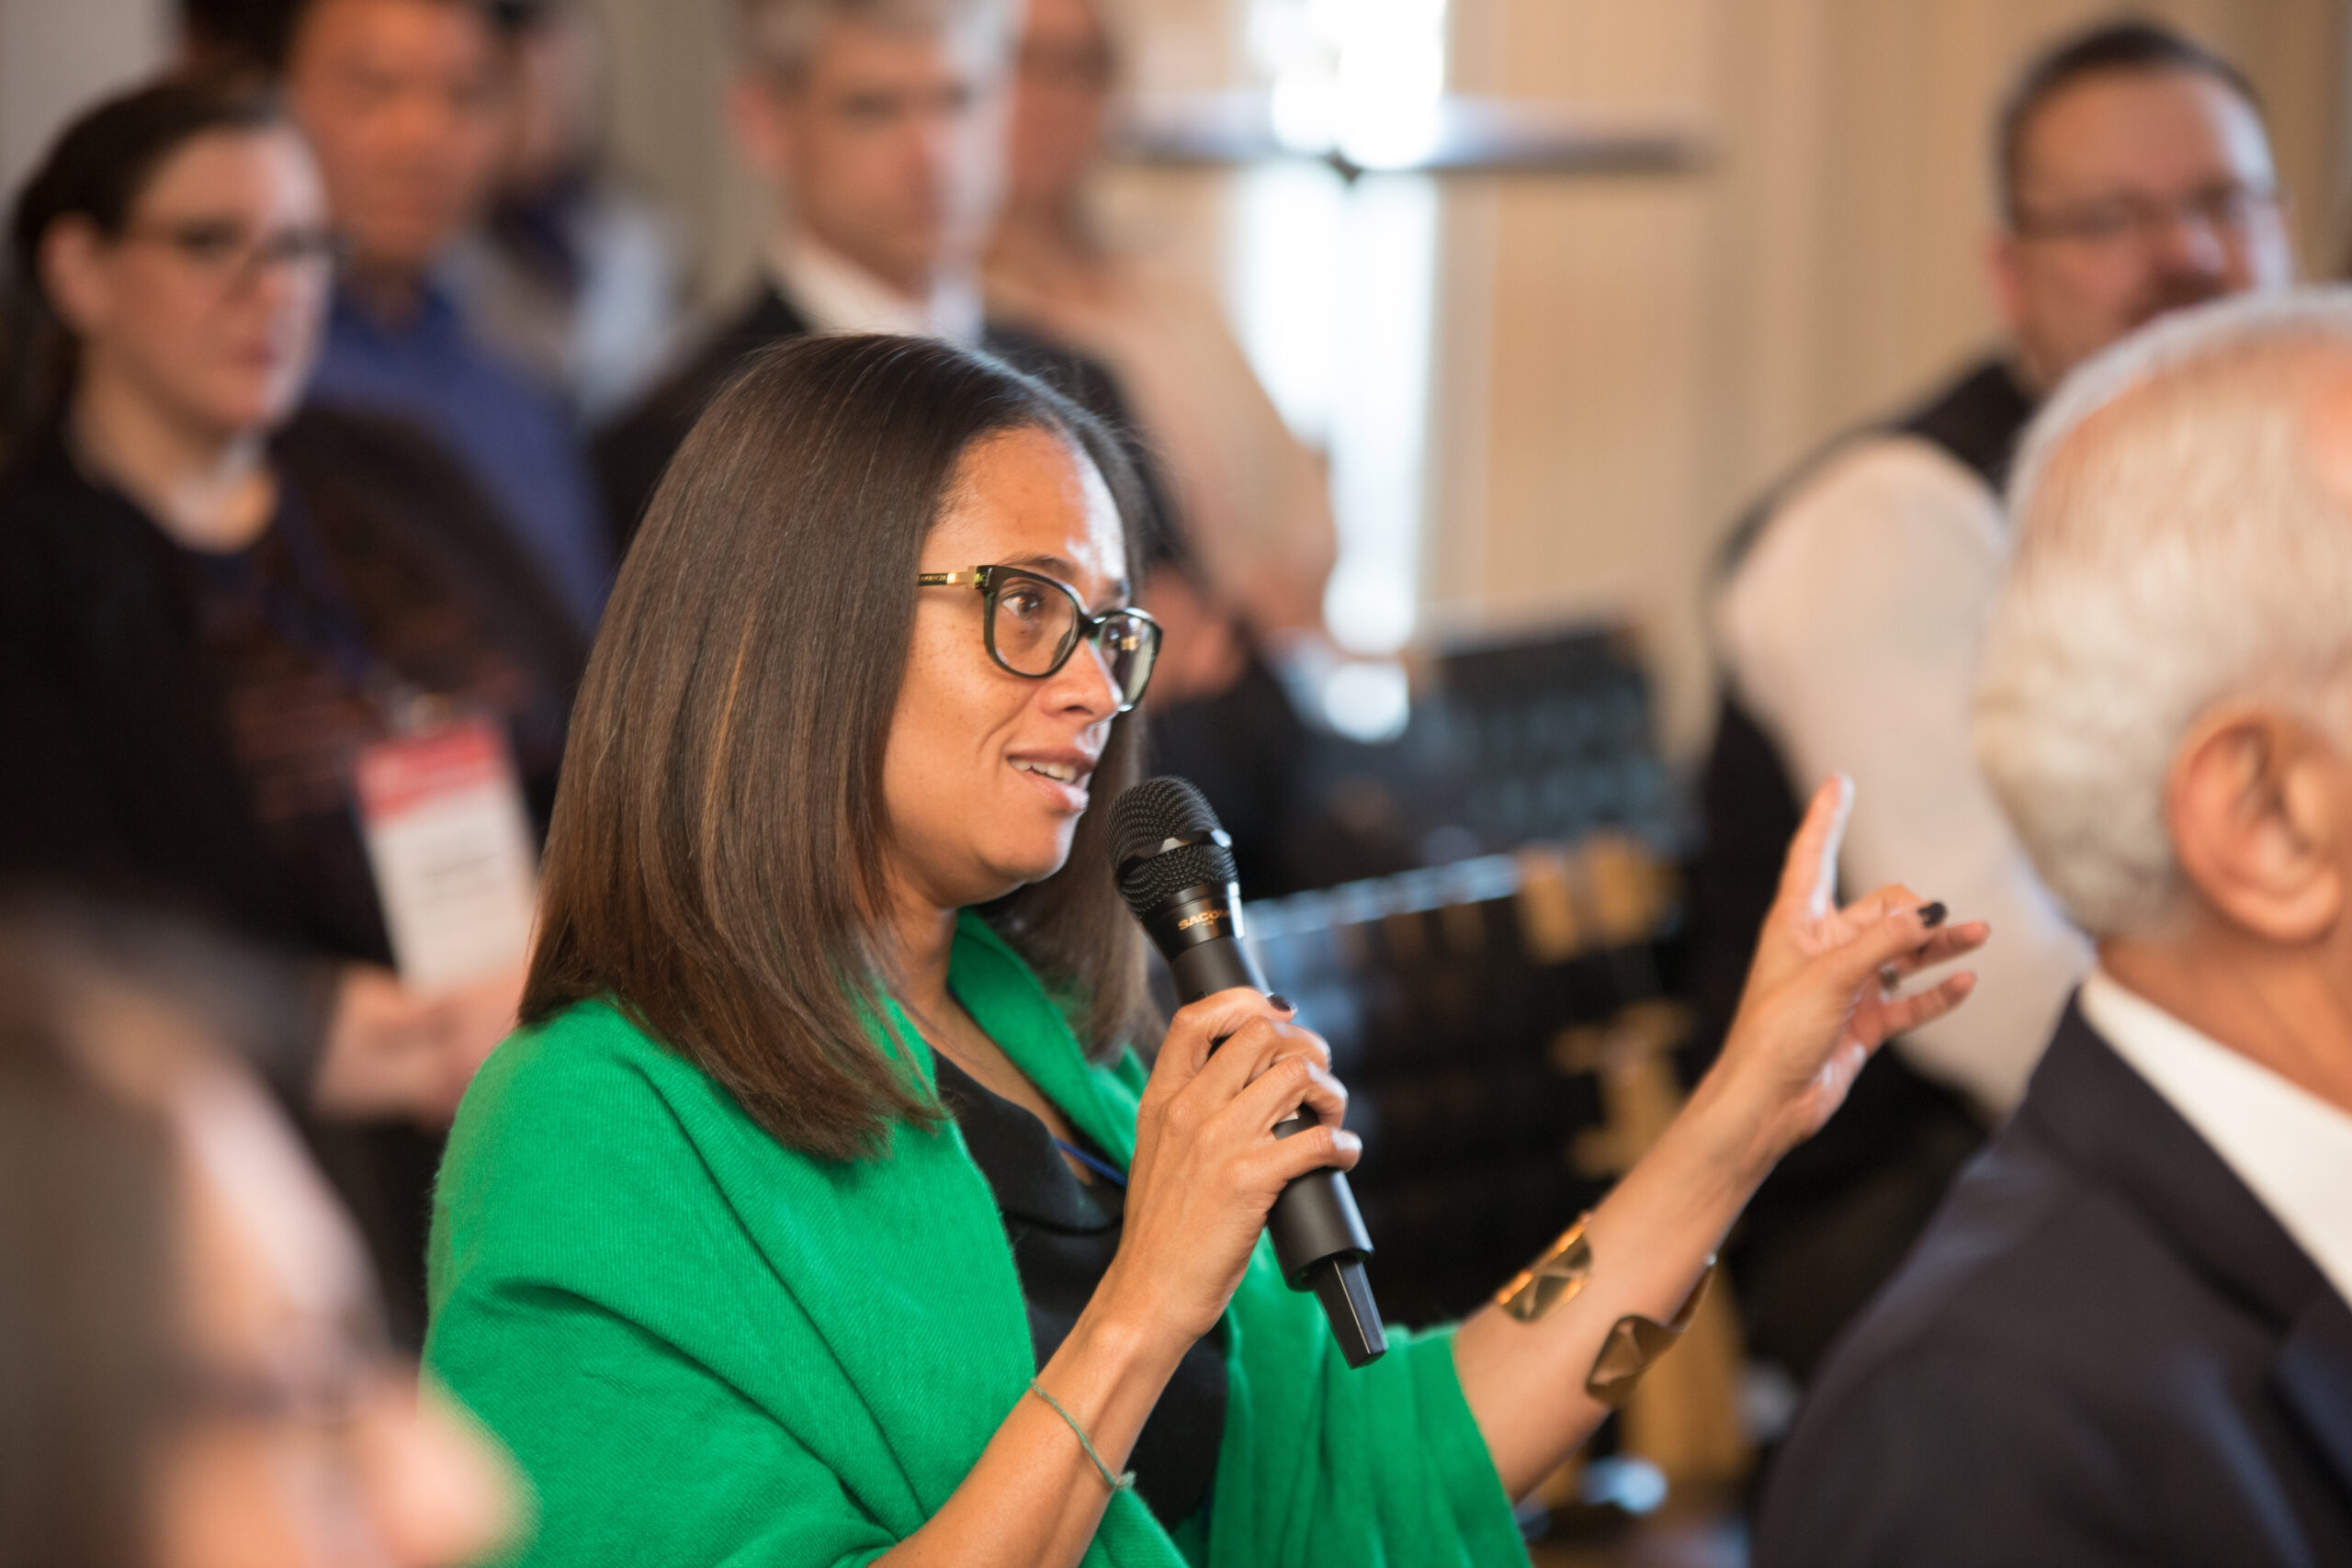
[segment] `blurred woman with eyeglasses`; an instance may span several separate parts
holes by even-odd
[[[0,880],[107,887],[201,912],[284,954],[281,1084],[368,1234],[402,1338],[420,1336],[424,1206],[439,1134],[474,1066],[513,1019],[518,965],[424,994],[396,977],[386,915],[352,799],[354,758],[444,710],[484,716],[509,746],[531,814],[545,820],[581,651],[562,612],[452,462],[407,426],[299,408],[319,341],[334,253],[311,156],[269,96],[249,85],[194,77],[165,81],[98,106],[65,131],[20,197],[11,231],[17,285],[14,449],[0,482]]]

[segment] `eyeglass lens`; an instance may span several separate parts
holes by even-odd
[[[2228,182],[2170,201],[2120,196],[2044,214],[2021,213],[2019,229],[2030,237],[2056,238],[2111,245],[2128,239],[2145,241],[2160,236],[2176,220],[2218,234],[2242,234],[2260,217],[2277,210],[2278,192]]]
[[[995,585],[991,635],[997,657],[1014,673],[1039,678],[1053,673],[1074,649],[1082,630],[1083,611],[1073,596],[1057,584],[1017,573],[1001,573]],[[1148,681],[1157,648],[1149,624],[1132,615],[1114,610],[1106,615],[1093,640],[1125,704],[1137,701]]]
[[[196,219],[175,223],[162,223],[140,232],[173,249],[197,267],[216,276],[244,282],[266,269],[286,266],[306,268],[325,266],[334,261],[336,242],[327,230],[297,228],[258,232],[233,220]]]

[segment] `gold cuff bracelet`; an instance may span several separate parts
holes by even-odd
[[[1539,1320],[1579,1293],[1589,1280],[1592,1267],[1592,1255],[1583,1233],[1591,1215],[1585,1213],[1541,1256],[1498,1292],[1495,1303],[1505,1313],[1525,1323]]]
[[[1677,1340],[1691,1321],[1717,1264],[1710,1256],[1705,1269],[1670,1322],[1664,1324],[1633,1314],[1620,1318],[1609,1331],[1585,1383],[1589,1396],[1613,1409],[1623,1408],[1642,1374]],[[1535,1322],[1575,1298],[1588,1284],[1594,1266],[1591,1248],[1584,1235],[1590,1213],[1580,1217],[1551,1247],[1502,1288],[1494,1300],[1502,1312],[1522,1322]]]

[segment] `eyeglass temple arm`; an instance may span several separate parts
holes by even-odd
[[[979,585],[985,581],[985,569],[973,569],[968,570],[944,573],[922,573],[918,575],[918,585],[926,586],[953,585]]]

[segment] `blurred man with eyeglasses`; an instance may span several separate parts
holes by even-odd
[[[607,527],[575,433],[559,400],[477,340],[439,275],[446,254],[487,205],[504,135],[497,40],[484,0],[301,0],[283,42],[288,102],[318,158],[345,254],[312,395],[319,402],[406,418],[447,447],[502,508],[514,536],[584,629],[594,629],[611,578]]]
[[[999,0],[739,0],[741,59],[727,104],[738,153],[775,189],[779,218],[753,297],[639,408],[600,435],[594,455],[608,509],[625,547],[687,428],[745,356],[772,343],[810,332],[895,332],[980,346],[1050,383],[1123,434],[1131,427],[1124,400],[1108,373],[1089,358],[983,319],[978,256],[996,207],[1009,7]],[[1149,463],[1140,463],[1152,512],[1164,518],[1163,493]]]
[[[1994,926],[1973,1008],[1905,1038],[1874,1062],[1832,1129],[1785,1165],[1752,1208],[1736,1263],[1754,1348],[1804,1381],[1837,1331],[1892,1269],[1987,1127],[2012,1110],[2091,949],[2047,897],[1978,774],[1966,739],[1967,682],[2007,545],[2002,493],[2013,445],[2038,403],[2072,367],[2169,310],[2292,281],[2293,261],[2261,110],[2250,85],[2232,64],[2183,36],[2150,23],[2107,25],[2061,44],[2029,65],[2000,114],[1995,147],[1998,225],[1988,248],[1989,277],[2009,341],[1906,415],[1835,444],[1771,492],[1736,530],[1714,612],[1725,687],[1702,792],[1708,841],[1695,884],[1702,1022],[1718,1040],[1737,998],[1739,951],[1753,939],[1805,791],[1832,771],[1859,784],[1845,870],[1857,887],[1888,880],[1891,867]]]

